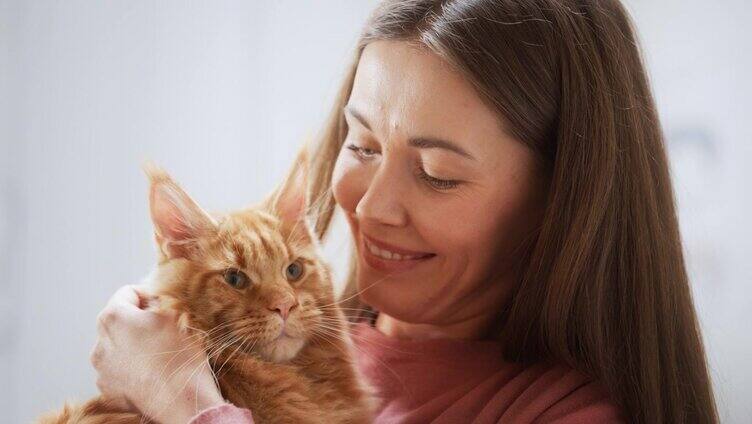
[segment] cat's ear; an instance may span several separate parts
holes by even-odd
[[[149,179],[150,185],[149,193],[150,211],[155,231],[155,238],[160,251],[166,258],[189,257],[197,246],[197,242],[200,237],[208,235],[217,230],[217,223],[162,169],[150,162],[143,164],[143,169]]]
[[[297,155],[282,184],[264,202],[269,211],[280,218],[284,226],[292,232],[291,236],[307,240],[311,240],[311,233],[309,229],[306,215],[307,201],[307,189],[309,162],[308,146],[303,145]]]

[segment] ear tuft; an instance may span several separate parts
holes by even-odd
[[[269,211],[280,218],[284,226],[293,230],[295,236],[310,238],[306,214],[308,203],[307,194],[309,159],[307,147],[305,143],[300,149],[282,184],[268,197],[264,204]]]
[[[172,180],[168,173],[164,169],[160,167],[154,162],[150,160],[145,160],[141,167],[144,172],[152,185],[157,182],[172,181]]]

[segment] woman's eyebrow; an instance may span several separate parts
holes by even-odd
[[[408,145],[417,148],[427,148],[425,149],[438,148],[448,150],[469,159],[476,160],[476,158],[455,143],[446,140],[430,137],[417,137],[408,140]],[[373,131],[364,116],[353,107],[350,105],[346,105],[343,110],[351,115],[362,125],[371,132]]]
[[[354,117],[358,121],[367,129],[372,132],[373,131],[367,121],[360,112],[359,112],[352,106],[348,104],[344,107],[344,111],[346,114],[348,113]]]
[[[476,160],[472,155],[454,143],[446,140],[433,138],[421,137],[416,138],[412,138],[408,140],[408,145],[418,148],[436,148],[445,149],[458,154],[469,159]]]

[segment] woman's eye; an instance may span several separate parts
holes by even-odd
[[[231,268],[224,271],[223,276],[226,283],[233,287],[237,289],[241,289],[245,288],[250,284],[250,280],[248,276],[243,272],[237,269]]]
[[[298,259],[292,263],[288,265],[285,271],[285,275],[288,281],[292,282],[296,281],[300,279],[303,273],[304,269],[303,265]]]
[[[349,144],[345,146],[350,150],[354,152],[359,158],[364,159],[369,159],[379,153],[377,151],[369,148],[365,148],[357,146],[353,144]]]
[[[423,180],[433,187],[437,189],[443,190],[447,190],[452,189],[456,187],[460,184],[460,181],[454,180],[447,180],[436,178],[431,176],[425,172],[422,167],[418,167],[418,176]]]

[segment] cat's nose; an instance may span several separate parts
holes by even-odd
[[[288,296],[288,297],[279,298],[269,304],[268,309],[273,312],[278,312],[283,319],[286,320],[291,310],[298,305],[297,299]]]

